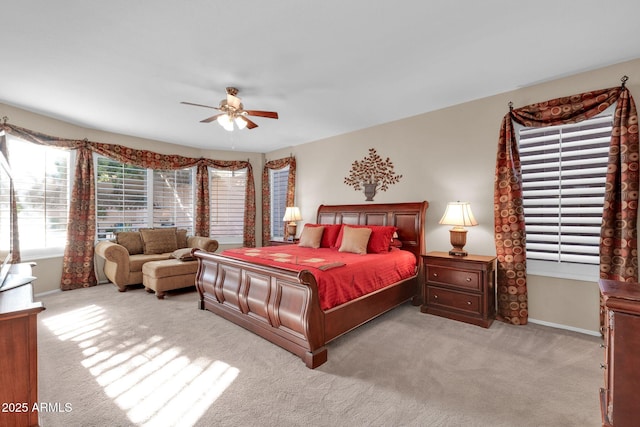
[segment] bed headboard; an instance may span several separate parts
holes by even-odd
[[[415,254],[418,261],[420,255],[426,252],[424,229],[428,201],[416,202],[384,204],[333,205],[320,205],[317,214],[317,223],[322,224],[382,225],[391,225],[397,227],[397,232],[402,245],[402,249],[410,251]]]

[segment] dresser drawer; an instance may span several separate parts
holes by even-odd
[[[434,307],[448,308],[478,315],[481,315],[481,295],[467,293],[433,287],[429,287],[427,290],[427,304]]]
[[[481,291],[481,276],[480,272],[460,269],[455,269],[443,266],[426,264],[426,280],[431,284],[442,284],[448,286],[453,286],[467,289]]]

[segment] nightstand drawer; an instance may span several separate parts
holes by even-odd
[[[435,287],[427,287],[427,304],[434,307],[444,307],[458,310],[479,315],[481,315],[481,295],[477,295],[468,293],[451,290],[447,290]]]
[[[476,271],[470,271],[459,269],[454,269],[446,267],[426,264],[426,280],[432,284],[440,284],[474,290],[481,290],[481,279],[480,272]]]

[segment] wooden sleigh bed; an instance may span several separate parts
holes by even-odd
[[[355,328],[409,300],[416,306],[420,303],[420,282],[422,274],[420,254],[425,252],[424,225],[428,202],[420,202],[389,204],[343,205],[321,205],[317,212],[317,224],[373,225],[391,225],[397,227],[397,235],[402,244],[401,249],[412,252],[416,258],[416,270],[414,276],[327,310],[321,309],[316,278],[308,269],[296,272],[282,268],[267,266],[199,250],[193,252],[199,262],[196,284],[200,297],[199,309],[210,311],[255,333],[273,343],[299,356],[309,368],[315,368],[327,361],[327,343]]]

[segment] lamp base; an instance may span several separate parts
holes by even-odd
[[[450,242],[453,247],[449,252],[449,255],[461,257],[467,256],[469,254],[463,248],[466,243],[467,230],[461,227],[455,227],[450,230]]]
[[[449,255],[461,257],[464,257],[468,255],[468,252],[463,250],[457,250],[456,248],[449,250]]]
[[[291,222],[287,224],[286,229],[287,234],[285,240],[288,240],[293,241],[295,238],[297,230],[297,225],[295,222]]]

